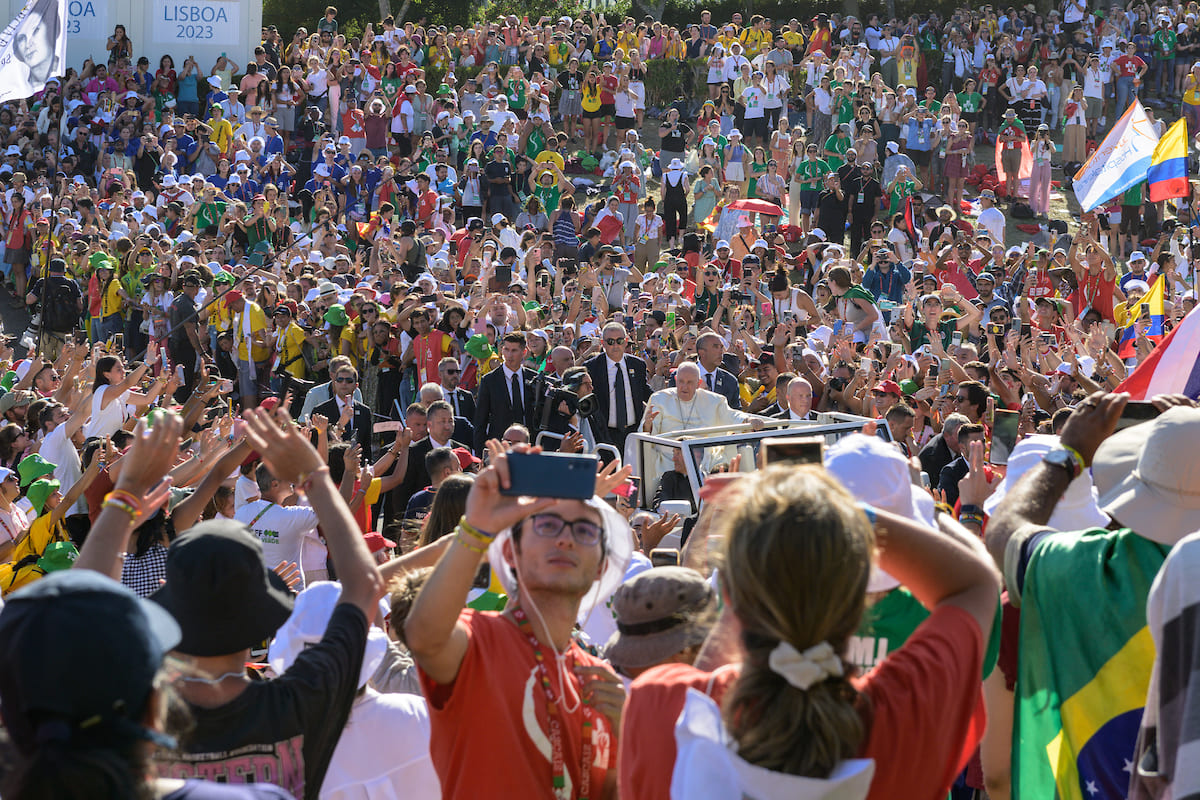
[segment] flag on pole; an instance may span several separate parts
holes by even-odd
[[[1122,333],[1117,352],[1118,357],[1124,359],[1134,357],[1136,353],[1136,337],[1135,322],[1142,318],[1141,308],[1149,305],[1149,321],[1145,333],[1152,342],[1160,342],[1164,335],[1164,278],[1161,274],[1154,282],[1150,290],[1141,300],[1139,305],[1129,309],[1125,320],[1126,326]]]
[[[67,0],[29,0],[18,16],[12,20],[0,35],[0,102],[27,98],[44,89],[48,79],[62,76],[66,69]]]
[[[1083,212],[1091,211],[1105,201],[1118,196],[1131,187],[1146,179],[1158,139],[1142,105],[1136,100],[1120,119],[1074,177],[1074,190]]]
[[[1132,400],[1144,401],[1160,394],[1183,394],[1194,400],[1200,399],[1200,315],[1193,309],[1169,335],[1142,362],[1118,387],[1116,391],[1130,393]]]
[[[1189,193],[1187,170],[1188,144],[1188,135],[1186,118],[1181,118],[1163,135],[1155,149],[1147,175],[1150,202],[1158,202],[1171,198],[1187,197]]]

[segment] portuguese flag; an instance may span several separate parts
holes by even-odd
[[[1021,599],[1020,645],[1013,733],[1013,797],[1017,800],[1123,800],[1128,793],[1135,756],[1135,747],[1156,650],[1146,622],[1146,605],[1150,587],[1170,548],[1126,531],[1095,530],[1052,534],[1037,543],[1027,568]]]

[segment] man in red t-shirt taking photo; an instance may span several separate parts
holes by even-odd
[[[1113,60],[1111,64],[1112,73],[1115,79],[1116,105],[1115,112],[1118,116],[1124,112],[1136,97],[1143,76],[1147,69],[1147,65],[1141,58],[1136,55],[1137,47],[1135,43],[1129,42],[1124,45],[1124,53]]]
[[[467,498],[465,513],[406,620],[406,639],[417,664],[431,719],[430,751],[446,800],[486,797],[613,797],[616,778],[616,741],[624,699],[623,683],[601,660],[584,652],[571,636],[577,620],[601,604],[620,582],[632,551],[632,536],[625,522],[598,497],[586,501],[504,496],[500,489],[511,486],[509,456],[495,440],[488,443],[491,464],[478,475]],[[463,608],[485,551],[509,594],[508,608],[500,613]],[[595,494],[602,496],[631,473],[624,467],[609,478],[599,477]]]

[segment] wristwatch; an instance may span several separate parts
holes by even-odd
[[[1073,450],[1064,447],[1060,447],[1052,450],[1043,457],[1043,463],[1066,469],[1070,475],[1072,480],[1080,475],[1084,468],[1081,457]]]

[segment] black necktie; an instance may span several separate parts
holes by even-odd
[[[708,373],[706,376],[706,381],[708,391],[714,391],[714,379],[712,373]]]
[[[512,411],[514,419],[518,421],[523,420],[523,393],[520,378],[520,372],[514,372],[511,379]]]
[[[625,375],[622,362],[618,362],[616,366],[616,375],[614,385],[614,390],[616,409],[616,426],[621,429],[625,428],[628,424],[626,401],[625,380]]]
[[[456,390],[451,393],[451,395],[455,417],[460,416],[459,405],[459,398]]]

